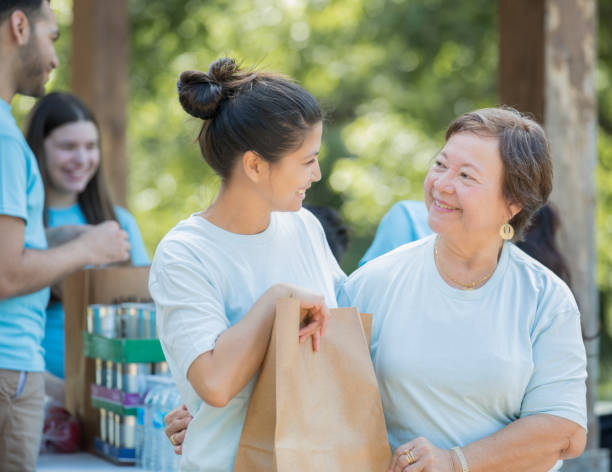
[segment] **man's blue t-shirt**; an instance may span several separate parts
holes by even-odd
[[[48,247],[43,223],[44,189],[42,180],[35,157],[30,149],[10,112],[12,107],[4,101],[0,99],[0,215],[6,215],[22,219],[25,223],[24,248],[42,250]],[[45,311],[49,297],[49,287],[36,292],[0,301],[0,369],[43,372],[44,368],[43,350],[41,344],[44,335]]]
[[[45,362],[47,370],[60,378],[64,378],[65,333],[64,328],[64,311],[61,302],[52,301],[47,308],[47,317],[45,329],[45,336],[42,344],[45,351]],[[144,266],[149,264],[149,258],[136,221],[128,211],[120,207],[115,207],[115,212],[120,225],[128,234],[131,249],[130,251],[131,261],[134,266]],[[88,224],[79,204],[64,208],[46,208],[47,227],[55,227],[67,225],[83,225]]]

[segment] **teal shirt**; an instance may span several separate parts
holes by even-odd
[[[54,300],[47,308],[47,321],[45,329],[45,336],[42,344],[45,350],[45,357],[46,369],[60,378],[64,378],[64,312],[62,304]],[[143,266],[149,264],[149,258],[137,224],[135,218],[126,210],[120,207],[115,207],[115,212],[120,225],[128,234],[131,251],[131,261],[134,266]],[[47,208],[46,213],[48,227],[55,227],[67,225],[83,225],[88,224],[79,204],[64,208]]]
[[[428,224],[428,212],[424,202],[420,201],[410,201],[406,200],[395,203],[391,208],[383,217],[377,229],[375,237],[372,243],[360,261],[359,266],[402,245],[422,238],[433,233]]]
[[[24,248],[29,249],[43,250],[48,247],[43,223],[44,188],[35,157],[30,149],[10,112],[11,106],[0,99],[0,214],[19,218],[25,221]],[[49,297],[49,287],[36,292],[0,301],[0,368],[23,371],[44,371],[43,351],[41,344],[44,335],[45,311]]]

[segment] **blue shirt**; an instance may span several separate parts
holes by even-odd
[[[359,266],[402,245],[422,238],[433,233],[428,224],[428,212],[424,202],[418,201],[409,201],[407,200],[398,202],[384,215],[379,225],[373,242],[360,261]]]
[[[586,429],[586,356],[581,334],[580,313],[570,290],[559,277],[511,243],[504,244],[496,270],[483,286],[475,290],[465,291],[451,287],[441,278],[434,261],[434,235],[398,248],[372,261],[353,273],[344,285],[338,299],[339,305],[356,306],[361,312],[374,314],[371,343],[373,363],[379,385],[390,443],[393,449],[419,436],[425,437],[438,447],[463,446],[491,435],[519,418],[537,414],[550,414],[571,420]]]
[[[43,250],[48,247],[43,223],[44,188],[35,157],[29,147],[10,112],[11,106],[0,99],[0,214],[19,218],[25,221],[24,248],[29,249]],[[44,335],[45,311],[49,297],[49,287],[36,292],[0,301],[0,368],[5,369],[27,371],[44,371],[43,351],[41,344]]]
[[[45,328],[45,334],[42,345],[45,350],[45,362],[47,370],[60,378],[64,378],[64,312],[61,302],[54,301],[47,307],[47,320]],[[149,259],[137,224],[133,216],[126,210],[120,207],[115,207],[115,211],[119,224],[128,234],[131,247],[131,261],[134,266],[143,266],[149,264]],[[67,225],[83,225],[88,224],[79,204],[64,208],[47,208],[46,213],[48,227],[55,227]]]

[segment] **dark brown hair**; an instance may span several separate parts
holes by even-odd
[[[0,23],[4,22],[14,11],[19,10],[23,11],[30,20],[35,18],[39,13],[44,0],[0,0]]]
[[[198,139],[204,159],[223,180],[229,179],[238,158],[247,151],[252,151],[270,162],[277,162],[286,154],[298,148],[303,142],[306,132],[323,119],[318,103],[312,95],[288,78],[278,74],[251,70],[244,70],[231,58],[221,58],[211,64],[207,73],[196,71],[186,71],[181,74],[177,86],[180,102],[187,113],[204,120]]]
[[[550,269],[571,287],[571,278],[569,268],[565,259],[556,244],[556,234],[560,227],[560,220],[554,207],[549,202],[543,206],[534,214],[531,226],[526,230],[524,240],[517,243],[518,247]]]
[[[499,138],[499,150],[502,162],[502,194],[509,203],[519,205],[522,209],[509,221],[515,230],[515,240],[521,240],[534,213],[547,201],[552,189],[553,167],[547,138],[541,126],[532,119],[509,107],[481,109],[464,114],[451,123],[446,132],[446,141],[455,134],[462,132],[471,132],[479,135]]]
[[[30,147],[36,157],[45,187],[50,186],[50,181],[46,163],[47,159],[44,146],[44,142],[53,130],[66,124],[82,121],[91,121],[99,131],[99,127],[93,114],[87,106],[73,94],[58,92],[53,92],[40,99],[32,110],[27,120],[25,136]],[[117,220],[112,200],[109,194],[108,188],[104,180],[103,173],[100,165],[84,190],[78,195],[77,200],[88,224],[97,224],[109,220]]]

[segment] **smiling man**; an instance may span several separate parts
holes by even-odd
[[[51,72],[59,64],[53,44],[60,34],[48,0],[0,0],[0,262],[0,379],[0,461],[3,471],[34,471],[42,430],[44,390],[44,362],[41,344],[44,332],[45,312],[49,297],[48,287],[72,272],[90,264],[102,264],[125,260],[130,253],[126,235],[115,222],[107,222],[83,231],[74,239],[49,250],[43,222],[44,190],[36,159],[12,117],[10,103],[16,93],[36,97],[44,95],[44,86]]]

